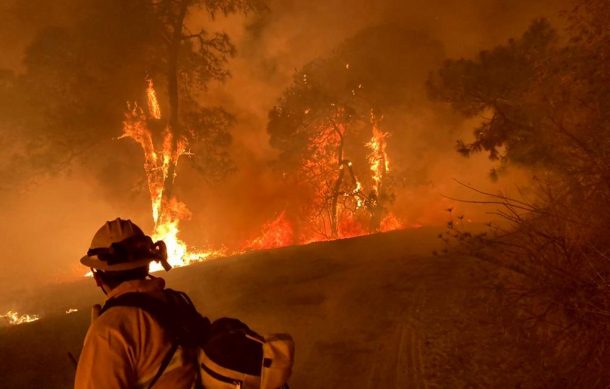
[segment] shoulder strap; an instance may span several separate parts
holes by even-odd
[[[162,361],[161,365],[148,387],[150,389],[162,375],[173,357],[179,345],[175,338],[176,334],[176,330],[172,324],[171,317],[171,312],[167,304],[145,293],[131,292],[111,299],[106,302],[100,311],[100,315],[107,311],[108,309],[119,306],[123,306],[140,308],[147,312],[160,324],[162,328],[169,332],[172,339],[172,346]]]
[[[178,342],[173,342],[172,346],[164,358],[161,364],[159,369],[151,381],[148,387],[148,389],[152,388],[153,386],[162,375],[166,369],[173,357],[178,347]]]
[[[170,313],[168,304],[154,297],[144,293],[134,292],[130,292],[108,300],[100,310],[100,315],[107,311],[109,309],[118,306],[134,307],[142,309],[147,312],[163,327],[167,329],[171,328]]]

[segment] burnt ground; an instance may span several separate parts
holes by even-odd
[[[548,372],[537,361],[538,347],[525,339],[510,304],[505,301],[488,265],[473,258],[455,255],[437,256],[430,255],[438,245],[435,230],[424,228],[339,241],[251,253],[226,259],[214,260],[173,271],[164,276],[170,287],[187,291],[201,311],[213,319],[223,316],[238,317],[260,332],[289,332],[296,340],[296,361],[291,388],[524,388],[540,386]],[[71,386],[74,372],[66,353],[71,352],[77,356],[88,324],[90,304],[102,301],[103,297],[88,279],[72,284],[62,285],[33,293],[24,304],[31,312],[41,312],[45,315],[39,322],[0,329],[0,388],[63,388]],[[79,308],[79,312],[68,315],[62,313],[69,307]]]

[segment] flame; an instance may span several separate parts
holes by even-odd
[[[312,194],[312,200],[302,216],[306,221],[307,226],[303,229],[299,229],[300,235],[296,240],[302,243],[333,239],[331,220],[333,212],[330,205],[335,195],[340,196],[336,205],[336,214],[337,238],[344,238],[361,234],[362,232],[352,233],[353,228],[342,228],[342,223],[347,226],[350,222],[340,220],[361,209],[365,204],[366,196],[363,191],[363,184],[358,179],[355,173],[353,164],[344,153],[344,140],[348,132],[348,127],[343,121],[344,111],[339,108],[331,121],[320,126],[309,140],[307,151],[308,156],[303,163],[299,175],[308,186]]]
[[[282,211],[274,220],[263,225],[261,234],[256,238],[246,242],[243,248],[243,251],[256,250],[283,247],[294,244],[294,232],[291,224],[286,217],[286,212]]]
[[[391,231],[403,228],[404,224],[395,214],[391,213],[390,213],[384,217],[380,224],[380,231],[383,232]],[[418,225],[418,227],[414,227],[414,228],[418,228],[422,226]]]
[[[140,145],[144,154],[144,168],[151,200],[153,221],[155,225],[152,235],[153,240],[164,240],[168,250],[168,262],[174,267],[179,267],[203,260],[211,256],[216,256],[221,254],[217,251],[189,251],[185,242],[178,238],[180,221],[189,219],[191,214],[186,205],[175,198],[163,199],[164,186],[169,174],[170,166],[177,165],[180,158],[186,152],[188,145],[186,139],[181,138],[176,141],[177,147],[173,148],[174,140],[170,127],[165,127],[162,134],[161,148],[155,147],[151,130],[148,125],[148,120],[159,120],[162,116],[154,85],[152,80],[147,80],[147,92],[148,108],[146,112],[136,104],[129,104],[123,124],[123,133],[118,139],[130,138]],[[162,270],[162,266],[158,263],[151,263],[150,268],[152,272]]]
[[[300,176],[312,186],[313,197],[306,215],[307,223],[314,225],[306,236],[299,237],[298,241],[311,242],[317,240],[326,240],[332,238],[329,230],[336,211],[337,238],[344,238],[363,235],[375,231],[387,231],[404,226],[396,217],[387,216],[380,220],[381,215],[386,212],[383,201],[385,195],[383,186],[390,171],[390,161],[387,151],[389,134],[381,130],[382,116],[377,116],[371,111],[370,119],[372,130],[372,137],[364,145],[367,150],[366,158],[371,174],[371,180],[360,181],[348,156],[344,155],[344,142],[348,133],[348,126],[342,120],[342,111],[339,109],[329,124],[323,124],[314,134],[310,140],[307,151],[308,156],[303,164]],[[329,204],[333,201],[339,184],[341,197],[335,212]],[[365,190],[365,185],[372,186]]]
[[[370,231],[366,228],[366,224],[359,220],[353,213],[344,211],[340,213],[338,228],[340,233],[339,237],[343,239],[366,235],[370,234]]]
[[[308,157],[302,165],[300,177],[310,184],[314,198],[303,216],[311,226],[305,228],[293,226],[284,210],[274,219],[264,224],[258,237],[244,243],[238,252],[287,246],[296,243],[303,243],[333,239],[329,231],[329,215],[327,211],[331,194],[337,193],[335,187],[339,182],[341,198],[336,204],[338,239],[368,234],[373,231],[371,219],[371,204],[377,207],[384,180],[390,170],[390,162],[386,151],[389,134],[382,131],[379,124],[383,118],[371,114],[372,138],[364,145],[369,151],[366,156],[372,176],[372,192],[378,197],[367,196],[364,187],[369,181],[362,182],[357,178],[351,161],[347,160],[343,154],[343,141],[347,131],[347,125],[341,121],[342,111],[338,110],[336,117],[326,126],[322,126],[308,145]],[[130,138],[141,146],[144,156],[144,165],[151,202],[154,229],[151,237],[155,240],[163,240],[167,246],[169,263],[174,267],[180,267],[212,257],[227,255],[226,250],[195,250],[179,238],[180,222],[192,217],[188,207],[174,196],[164,196],[165,184],[169,177],[171,165],[176,167],[181,157],[186,154],[188,144],[185,138],[174,139],[174,135],[170,127],[166,127],[154,137],[150,125],[162,119],[162,113],[153,81],[148,78],[146,90],[147,104],[145,110],[136,104],[128,104],[123,123],[123,132],[119,139]],[[385,215],[374,231],[387,231],[404,227],[403,222],[392,213]],[[151,271],[162,271],[162,265],[151,262]],[[307,84],[307,74],[303,80]],[[155,145],[155,139],[161,142]],[[307,107],[305,114],[310,113]]]
[[[374,183],[374,189],[376,193],[380,192],[382,182],[387,173],[390,171],[390,162],[386,151],[387,147],[387,138],[389,134],[382,131],[379,127],[379,123],[382,118],[378,118],[371,112],[372,136],[370,140],[365,146],[370,149],[370,153],[368,155],[368,160],[372,174],[372,178]]]
[[[17,325],[36,321],[40,319],[40,315],[31,314],[33,315],[25,314],[20,314],[14,311],[10,310],[6,314],[0,315],[0,319],[5,319],[9,325]]]
[[[147,79],[147,85],[148,83],[146,94],[147,92],[148,109],[151,116],[155,119],[161,119],[161,112],[159,103],[157,97],[156,90],[154,89],[154,85],[152,79]]]
[[[77,310],[79,309],[74,308],[70,308],[66,310],[65,313],[66,314],[71,314],[79,311]]]

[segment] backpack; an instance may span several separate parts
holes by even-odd
[[[131,292],[108,300],[101,310],[100,314],[115,306],[124,306],[141,308],[152,316],[167,333],[172,341],[172,347],[165,356],[156,374],[149,385],[150,389],[162,375],[172,359],[178,347],[197,350],[198,358],[198,386],[207,389],[288,389],[287,382],[291,374],[294,357],[294,341],[289,334],[273,334],[265,337],[258,334],[238,319],[222,318],[212,322],[197,311],[190,299],[185,293],[165,288],[167,302],[161,301],[145,293]]]

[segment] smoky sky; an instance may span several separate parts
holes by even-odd
[[[519,36],[536,17],[547,17],[556,27],[561,28],[559,13],[568,2],[552,0],[515,0],[413,1],[317,0],[313,1],[271,0],[267,11],[260,15],[236,16],[211,20],[205,15],[195,14],[190,17],[189,24],[227,32],[236,44],[237,54],[228,65],[233,77],[223,84],[213,84],[202,97],[205,104],[220,105],[236,115],[231,151],[237,171],[221,182],[211,186],[184,164],[177,180],[177,194],[193,212],[192,219],[183,223],[183,239],[191,245],[221,244],[241,241],[256,234],[262,225],[290,202],[291,194],[272,178],[269,167],[277,152],[270,146],[266,127],[268,114],[298,70],[311,61],[331,55],[334,49],[363,29],[390,23],[400,25],[427,38],[442,58],[472,57],[480,51]],[[18,290],[35,288],[41,284],[75,279],[84,273],[78,262],[96,229],[105,221],[120,216],[133,219],[148,230],[153,227],[144,179],[138,147],[117,146],[134,169],[120,175],[112,165],[90,169],[86,166],[76,166],[48,177],[39,177],[25,186],[1,188],[0,229],[4,250],[0,263],[3,267],[0,280],[6,292],[0,299],[0,311],[7,305],[6,298]],[[457,178],[495,190],[503,186],[513,188],[522,174],[516,170],[511,177],[492,184],[486,175],[491,165],[483,155],[467,160],[454,153],[455,138],[469,135],[477,119],[465,121],[446,107],[428,101],[423,87],[427,75],[439,63],[434,60],[414,60],[409,65],[421,80],[421,87],[414,93],[418,101],[412,110],[404,113],[403,136],[392,145],[397,161],[413,170],[413,183],[398,194],[394,210],[410,224],[433,224],[441,221],[442,209],[449,202],[439,194],[462,194],[452,178]],[[69,25],[81,12],[69,1],[4,1],[0,6],[0,67],[21,71],[24,51],[37,32],[51,25]],[[10,135],[3,131],[0,145],[5,148]]]

